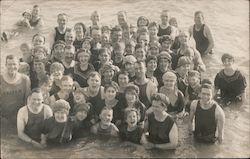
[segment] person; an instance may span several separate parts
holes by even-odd
[[[104,32],[103,34],[102,32],[101,39],[101,46],[102,48],[106,48],[110,51],[108,52],[111,52],[113,51],[113,47],[111,46],[110,39],[110,35],[108,33]]]
[[[205,83],[201,85],[201,96],[199,100],[194,100],[191,104],[190,108],[189,125],[189,130],[191,134],[193,130],[193,125],[192,125],[194,117],[195,117],[194,126],[195,124],[194,135],[195,139],[199,142],[209,143],[213,143],[218,139],[219,143],[222,143],[224,135],[224,130],[225,116],[224,112],[217,102],[216,102],[212,99],[213,97],[213,87],[211,84]],[[218,131],[218,135],[216,137],[216,131]]]
[[[192,70],[196,70],[200,72],[204,72],[206,71],[206,67],[201,58],[199,57],[201,56],[195,56],[199,54],[195,54],[195,52],[193,48],[190,47],[185,50],[183,55],[189,58],[190,58],[191,62],[192,62],[191,64],[191,68]]]
[[[35,47],[40,46],[44,48],[46,55],[46,56],[49,55],[49,50],[45,45],[45,40],[46,42],[45,36],[39,33],[34,35],[33,34],[32,41],[32,45],[31,52],[34,53],[34,51]]]
[[[22,56],[19,60],[20,62],[24,62],[28,63],[28,64],[32,62],[32,57],[31,48],[29,44],[27,43],[22,43],[20,46],[20,50],[22,54]]]
[[[90,72],[94,71],[95,70],[93,65],[90,63],[89,62],[91,56],[91,52],[88,50],[84,49],[80,49],[77,53],[77,57],[79,61],[79,62],[75,64],[74,68],[73,77],[74,81],[78,82],[78,84],[82,87],[86,87],[87,85],[87,78]]]
[[[214,82],[215,88],[215,93],[218,97],[222,98],[220,100],[223,105],[226,106],[230,105],[232,103],[237,103],[241,104],[245,102],[246,100],[246,95],[245,90],[247,86],[246,80],[244,75],[237,69],[235,68],[234,63],[234,57],[230,54],[226,53],[222,55],[221,60],[223,64],[224,68],[219,72],[217,73]],[[219,93],[220,90],[220,95]]]
[[[194,20],[195,24],[189,28],[189,32],[191,36],[193,36],[194,39],[196,43],[196,48],[200,53],[202,56],[206,55],[210,53],[212,53],[212,49],[214,48],[214,41],[210,28],[206,23],[205,25],[204,16],[204,15],[202,11],[196,11],[194,15]]]
[[[73,45],[73,44],[75,40],[75,32],[71,29],[67,29],[69,30],[66,30],[64,37],[66,45],[67,46]]]
[[[113,63],[113,64],[119,67],[120,68],[122,68],[123,60],[124,60],[125,44],[124,42],[117,42],[119,43],[115,43],[113,46],[114,48],[113,53],[111,59],[112,57]]]
[[[144,62],[138,62],[138,60],[135,64],[135,70],[136,78],[133,83],[138,86],[140,90],[139,94],[139,98],[141,101],[146,107],[147,109],[151,104],[151,95],[157,92],[158,90],[156,85],[152,81],[147,78],[146,77],[146,67]]]
[[[149,131],[148,132],[149,134],[148,136],[145,145],[144,143],[145,148],[150,149],[154,148],[167,150],[168,149],[176,149],[178,142],[178,129],[174,121],[171,116],[167,113],[168,104],[170,103],[168,99],[165,95],[160,93],[157,93],[152,96],[152,105],[153,113],[148,114],[148,118],[145,123],[145,132]]]
[[[58,100],[57,100],[52,107],[53,109],[53,116],[47,119],[43,122],[42,131],[42,133],[46,135],[46,136],[42,141],[44,144],[51,147],[52,146],[65,145],[65,143],[69,143],[72,139],[73,122],[72,121],[68,116],[70,108],[70,107],[69,103],[62,99]]]
[[[129,141],[136,144],[140,144],[144,143],[145,137],[144,131],[143,128],[142,128],[137,125],[139,120],[140,120],[140,115],[136,108],[130,108],[132,109],[127,109],[125,112],[124,119],[125,117],[125,122],[121,127],[120,125],[119,132],[119,137],[120,137],[122,141]]]
[[[110,53],[109,49],[105,48],[101,48],[99,54],[98,58],[100,59],[95,63],[93,63],[94,66],[96,71],[100,72],[100,71],[105,64],[111,64],[113,63],[111,59],[111,51]]]
[[[57,20],[58,26],[54,28],[53,32],[48,36],[51,36],[47,39],[50,39],[50,46],[53,46],[54,43],[59,40],[64,41],[66,40],[64,39],[66,31],[68,31],[70,28],[66,25],[68,25],[68,15],[64,13],[61,13],[57,15]]]
[[[126,44],[125,49],[125,53],[123,54],[128,55],[134,55],[135,48],[136,44],[136,41],[133,39],[131,39],[127,41]]]
[[[122,30],[126,30],[124,29],[128,28],[129,25],[127,21],[127,15],[126,11],[119,11],[117,14],[118,23],[119,25],[122,29]]]
[[[28,98],[29,103],[18,110],[17,119],[17,127],[18,137],[22,140],[33,145],[35,147],[42,148],[46,145],[43,145],[41,138],[44,138],[44,134],[41,133],[41,125],[43,124],[44,120],[49,118],[52,117],[53,113],[51,109],[48,105],[43,104],[43,95],[41,89],[36,88],[32,90],[31,94]]]
[[[50,92],[50,95],[52,95],[58,92],[60,89],[61,78],[63,77],[64,72],[64,68],[62,64],[58,62],[55,62],[51,64],[50,69],[50,76],[53,82]]]
[[[111,64],[106,64],[100,69],[100,73],[102,77],[102,82],[101,80],[102,86],[104,86],[110,84],[114,79],[114,78],[116,74],[119,70],[119,68],[118,67]]]
[[[160,42],[159,44],[158,40],[151,40],[149,44],[148,49],[147,56],[150,55],[158,56],[160,52],[160,47],[161,49]]]
[[[19,67],[18,72],[26,75],[29,77],[30,77],[30,65],[28,63],[24,62],[20,62],[20,66]]]
[[[160,88],[159,92],[165,95],[169,98],[169,102],[167,112],[171,114],[175,117],[180,117],[183,115],[184,101],[184,96],[182,92],[177,88],[177,78],[176,74],[170,71],[167,72],[163,74],[162,79],[164,84],[165,85]]]
[[[158,40],[158,35],[157,37],[158,30],[158,26],[156,22],[152,22],[150,23],[149,23],[148,27],[149,33],[150,39],[149,37],[150,41],[148,42],[151,42],[155,40],[159,41]]]
[[[143,63],[146,59],[146,54],[145,47],[144,46],[140,44],[136,44],[135,49],[134,55],[137,61],[142,61]]]
[[[162,36],[160,39],[159,37],[159,42],[161,45],[160,49],[161,51],[165,51],[169,53],[170,55],[174,56],[171,54],[175,54],[174,53],[171,49],[171,47],[173,43],[173,41],[169,35],[166,35]]]
[[[73,43],[73,44],[75,48],[76,53],[81,47],[82,49],[82,45],[84,41],[84,39],[86,32],[86,27],[83,23],[79,22],[74,25],[74,29],[76,37]]]
[[[41,89],[43,96],[43,103],[49,105],[49,101],[50,103],[49,99],[50,95],[50,91],[52,87],[53,81],[49,76],[45,76],[40,82],[39,88]]]
[[[31,83],[29,77],[25,75],[18,72],[19,66],[19,59],[14,55],[7,55],[5,64],[6,70],[3,74],[0,75],[0,99],[1,117],[3,117],[9,120],[12,124],[16,125],[17,113],[20,107],[24,106],[26,104],[26,100],[30,92],[31,88]]]
[[[113,47],[116,45],[114,44],[122,41],[122,32],[123,34],[121,26],[116,26],[112,28],[111,33],[111,42]]]
[[[38,5],[34,5],[31,13],[31,19],[29,21],[31,27],[40,27],[44,25],[44,22],[42,16],[40,14],[40,7]]]
[[[64,41],[60,40],[57,41],[53,44],[51,57],[50,61],[51,63],[56,62],[62,63],[63,60],[65,56],[65,51],[66,43]]]
[[[119,131],[117,127],[111,122],[113,117],[113,110],[110,108],[104,107],[101,112],[99,116],[100,118],[100,122],[97,123],[91,127],[91,132],[96,135],[105,136],[105,137],[110,136],[117,137]]]
[[[117,77],[116,82],[118,83],[119,87],[117,94],[117,96],[119,96],[123,94],[125,89],[127,86],[129,82],[129,73],[126,71],[122,70],[118,72],[116,76]]]
[[[89,36],[92,36],[92,31],[93,27],[101,27],[100,22],[100,15],[98,11],[93,11],[90,17],[90,19],[92,23],[92,25],[87,29],[87,33],[85,33]]]
[[[65,49],[65,55],[63,61],[62,59],[62,63],[63,65],[65,70],[64,71],[64,75],[71,75],[69,76],[73,77],[74,71],[74,67],[76,63],[75,59],[74,61],[75,57],[75,49],[73,45],[68,45],[70,46],[66,46]]]
[[[129,74],[129,82],[133,82],[135,79],[136,78],[135,73],[134,65],[137,60],[136,59],[133,55],[128,55],[124,57],[123,62],[124,67],[124,71],[127,71]]]
[[[153,55],[148,55],[145,61],[146,67],[146,77],[150,80],[158,87],[158,82],[155,76],[154,75],[154,71],[156,70],[157,66],[157,57]]]
[[[22,15],[23,18],[16,23],[17,26],[30,29],[32,28],[30,24],[31,17],[31,13],[30,10],[27,10],[23,12]]]

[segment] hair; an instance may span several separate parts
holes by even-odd
[[[39,88],[33,88],[30,93],[29,96],[30,96],[34,93],[41,93],[42,95],[42,90]]]
[[[68,75],[64,75],[61,79],[61,82],[65,81],[73,83],[73,81],[72,77]]]
[[[161,101],[161,106],[165,108],[170,104],[169,98],[165,95],[161,93],[154,93],[151,97],[151,101]]]
[[[124,95],[125,94],[129,91],[133,91],[138,98],[139,94],[140,91],[138,86],[133,84],[128,84],[124,91]]]
[[[105,30],[111,31],[110,27],[107,25],[103,26],[102,25],[101,30],[103,34]]]
[[[93,71],[89,73],[87,80],[88,80],[92,77],[96,77],[96,76],[100,78],[101,80],[101,75],[97,72],[95,71]]]
[[[65,70],[63,65],[62,64],[58,62],[55,62],[51,64],[50,69],[50,74],[54,73],[57,69],[58,70],[64,72],[64,70]]]
[[[60,44],[64,46],[65,49],[66,43],[65,42],[61,40],[57,40],[56,43],[55,41],[52,47],[53,51],[55,49],[56,45]]]
[[[138,110],[135,108],[126,108],[124,111],[124,120],[126,121],[127,118],[130,112],[135,112],[137,116],[137,122],[139,122],[141,117],[139,110]]]
[[[39,6],[38,5],[34,5],[33,8],[38,8]]]
[[[113,115],[113,109],[111,108],[109,108],[105,106],[106,107],[103,107],[100,113],[100,115],[105,111],[111,111]]]
[[[37,36],[38,36],[42,37],[44,42],[42,43],[45,44],[45,36],[41,34],[37,33],[38,34],[33,35],[32,39],[32,43]]]
[[[75,53],[75,47],[72,45],[66,45],[65,47],[65,51],[66,49],[69,50],[73,50]]]
[[[209,79],[203,79],[201,82],[201,89],[204,88],[208,89],[212,89],[213,91],[213,84],[211,80]]]
[[[42,46],[35,46],[33,50],[34,55],[37,51],[42,50],[43,51],[45,56],[47,56],[47,51],[46,47]]]
[[[155,27],[158,29],[158,26],[156,22],[150,22],[148,26],[148,28]]]
[[[70,108],[70,104],[66,101],[62,99],[57,100],[53,105],[52,107],[53,109],[54,114],[55,112],[64,110],[64,112],[68,115]]]
[[[204,20],[204,15],[202,11],[196,11],[194,14],[194,16],[197,16],[198,14],[202,14],[201,15],[203,18]]]
[[[157,64],[157,57],[153,55],[148,55],[145,61],[146,67],[148,63],[152,60],[156,61]]]
[[[104,47],[105,48],[101,48],[99,51],[99,56],[104,53],[108,53],[110,57],[111,55],[111,53],[109,49]]]
[[[125,43],[123,42],[118,42],[114,44],[113,49],[114,50],[115,50],[125,49]]]
[[[86,26],[81,22],[79,22],[75,24],[74,27],[75,29],[76,25],[80,25],[82,28],[85,35],[86,31]]]
[[[121,31],[122,33],[122,28],[119,26],[117,25],[111,29],[111,33],[118,31]]]
[[[146,26],[150,25],[149,24],[149,22],[148,18],[147,18],[144,16],[140,16],[137,21],[137,27],[139,27],[139,21],[142,20],[146,20],[147,21]]]
[[[68,15],[65,13],[61,13],[57,15],[57,18],[59,18],[59,16],[66,16],[66,20],[68,20]]]
[[[112,81],[111,82],[111,83],[105,85],[104,88],[104,92],[106,92],[108,88],[112,87],[113,88],[114,88],[117,93],[119,89],[119,88],[118,84],[116,82]]]
[[[172,45],[173,41],[172,39],[169,35],[166,35],[162,36],[159,40],[160,45],[161,44],[166,41],[170,41]]]
[[[7,65],[7,60],[14,60],[18,61],[19,65],[20,63],[20,62],[16,56],[12,54],[11,55],[7,55],[6,58],[6,63]]]
[[[231,54],[225,53],[224,53],[221,58],[222,63],[224,63],[226,59],[233,60],[234,62],[234,58]]]
[[[177,19],[174,17],[172,17],[171,19],[170,17],[169,24],[173,23],[172,22],[172,21],[176,21],[177,25],[178,28],[178,26]]]
[[[40,79],[39,85],[42,86],[44,84],[52,83],[53,81],[47,74],[46,76],[42,76],[44,77]]]
[[[101,16],[100,15],[97,11],[93,11],[90,17],[91,21],[93,17],[95,15]]]

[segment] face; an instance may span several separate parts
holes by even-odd
[[[64,28],[65,27],[67,23],[67,19],[66,15],[60,15],[58,18],[57,22],[58,22],[59,27],[63,27]]]
[[[74,40],[74,36],[73,32],[66,32],[65,37],[65,43],[69,45],[72,44],[73,44]]]
[[[45,59],[46,57],[44,52],[42,51],[44,50],[37,50],[34,54],[34,59]]]
[[[114,76],[114,70],[110,69],[109,69],[105,71],[103,75],[104,79],[111,80],[112,80],[112,79]]]
[[[147,34],[142,34],[141,36],[140,34],[139,41],[142,41],[146,44],[144,45],[148,45],[149,39],[149,35]]]
[[[74,50],[72,49],[65,49],[65,60],[67,63],[71,63],[74,58]]]
[[[118,42],[122,40],[122,31],[115,31],[113,36],[113,40],[116,42]]]
[[[150,47],[150,49],[149,50],[151,55],[157,56],[159,53],[159,48],[157,47]]]
[[[7,59],[6,64],[7,72],[10,74],[14,74],[18,72],[19,67],[19,63],[17,59]]]
[[[36,46],[40,46],[44,45],[44,41],[45,42],[43,37],[41,36],[36,36],[33,40],[33,45]]]
[[[140,64],[136,63],[135,66],[135,73],[136,77],[138,77],[145,76],[146,69],[144,65],[142,64]]]
[[[134,53],[135,47],[131,45],[127,45],[125,49],[126,49],[126,53],[130,55],[133,55]]]
[[[168,79],[163,79],[164,86],[166,86],[168,88],[173,90],[175,87],[176,83],[176,79],[170,78],[166,78]]]
[[[162,24],[167,24],[168,23],[169,13],[168,12],[164,12],[161,14],[161,18]]]
[[[73,81],[66,80],[68,81],[61,81],[61,87],[60,87],[62,91],[71,92],[73,87]]]
[[[181,66],[180,69],[183,73],[189,73],[187,72],[191,69],[191,65],[189,64],[185,64]]]
[[[158,31],[157,27],[155,25],[154,27],[150,27],[149,30],[149,34],[152,36],[156,36]]]
[[[143,18],[142,18],[138,21],[139,27],[146,26],[147,24],[147,20]]]
[[[124,50],[122,49],[118,49],[114,50],[115,57],[118,58],[122,58],[123,56]]]
[[[171,41],[165,41],[163,42],[162,42],[161,46],[163,50],[167,50],[170,49],[171,45],[172,45]]]
[[[92,35],[93,40],[95,40],[95,42],[100,42],[101,40],[101,30],[99,30],[93,29],[92,32],[91,37]]]
[[[147,70],[155,71],[157,67],[157,62],[154,60],[150,60],[147,64]]]
[[[82,48],[89,50],[91,49],[91,45],[89,41],[84,41],[82,45]]]
[[[27,47],[21,47],[20,49],[23,54],[24,55],[29,54],[31,57],[30,49]]]
[[[128,76],[124,74],[120,74],[118,78],[118,82],[119,86],[124,87],[126,87],[129,82],[129,80]]]
[[[102,44],[106,44],[109,43],[109,38],[108,34],[102,34],[101,38],[102,42]]]
[[[76,24],[74,28],[76,36],[78,39],[82,39],[84,35],[83,29],[81,25],[79,24],[77,24],[77,26]]]
[[[36,7],[34,8],[33,8],[32,12],[32,16],[37,17],[39,15],[40,11],[41,10],[37,7]]]
[[[171,19],[169,22],[170,25],[175,27],[178,28],[178,25],[176,19]]]
[[[36,110],[41,106],[42,106],[43,101],[43,97],[42,93],[41,93],[33,92],[35,93],[31,93],[33,94],[31,95],[29,100],[30,104],[31,107]]]
[[[75,92],[74,95],[74,101],[77,103],[85,103],[86,101],[85,97],[82,93],[78,92]]]
[[[87,118],[87,112],[85,111],[78,111],[76,114],[76,118],[80,121],[82,121]]]
[[[124,30],[123,34],[123,38],[126,40],[129,40],[130,38],[130,34],[129,30]]]
[[[67,121],[67,116],[66,112],[62,111],[58,111],[54,113],[55,119],[57,122],[62,123]]]
[[[131,91],[127,91],[125,94],[126,101],[131,103],[135,103],[136,101],[136,95]]]
[[[52,75],[52,79],[56,80],[60,80],[61,79],[63,75],[63,71],[62,71],[58,69],[59,70],[54,70],[54,72],[52,72],[51,77]]]
[[[23,17],[26,19],[30,20],[31,18],[31,14],[27,13],[24,13]]]
[[[101,84],[101,80],[97,75],[93,77],[90,77],[88,80],[88,84],[90,89],[95,90],[99,89]]]
[[[226,58],[223,62],[224,67],[227,68],[231,68],[234,62],[234,60],[232,59]]]
[[[100,54],[99,58],[101,63],[103,63],[103,64],[108,62],[109,60],[110,62],[110,56],[108,52],[103,52],[105,53]]]
[[[65,55],[65,48],[63,46],[59,45],[58,45],[56,46],[55,46],[54,50],[54,54],[55,58],[61,61],[64,59]]]
[[[151,106],[153,110],[154,113],[160,113],[166,110],[165,109],[163,106],[161,101],[152,100],[154,101],[152,101],[152,106]]]
[[[90,55],[89,54],[85,52],[82,52],[78,54],[78,58],[80,63],[83,64],[88,64],[90,57]]]
[[[29,76],[30,72],[29,66],[25,65],[20,65],[18,72],[22,73],[28,76]]]
[[[130,73],[134,73],[134,64],[132,63],[127,62],[126,64],[125,62],[125,70]]]
[[[100,117],[102,124],[109,125],[110,125],[113,117],[113,112],[109,110],[105,110],[101,112]]]
[[[137,125],[138,120],[137,113],[134,111],[130,111],[127,116],[126,121],[129,127],[133,127]]]
[[[36,73],[45,72],[45,66],[43,62],[34,62],[34,69]]]
[[[187,44],[189,40],[188,41],[189,36],[188,33],[184,33],[179,36],[179,40],[180,44]]]
[[[194,77],[189,77],[188,80],[188,82],[190,86],[195,86],[198,82],[199,84],[199,79],[198,78],[193,76]]]
[[[40,87],[44,93],[46,93],[50,91],[52,87],[52,83],[53,85],[52,81],[49,81],[49,82],[42,84]]]
[[[111,87],[107,88],[107,89],[105,93],[105,95],[106,99],[111,100],[115,99],[116,95],[116,91],[115,88]]]
[[[159,60],[159,68],[163,70],[166,70],[168,68],[169,64],[169,60],[165,58],[163,58]]]
[[[118,22],[120,25],[124,25],[125,22],[126,24],[126,17],[125,13],[122,13],[122,12],[118,14]]]
[[[204,88],[202,88],[201,91],[201,101],[204,103],[208,103],[212,98],[212,89]]]
[[[144,49],[143,48],[139,48],[135,50],[135,56],[138,62],[139,61],[145,61],[146,57],[146,53]]]
[[[195,24],[203,24],[204,23],[204,19],[201,13],[197,14],[194,18],[194,20]]]

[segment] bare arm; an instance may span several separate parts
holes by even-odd
[[[217,122],[218,136],[219,142],[222,143],[224,136],[224,130],[225,116],[224,112],[221,107],[217,105],[216,109],[215,116]]]
[[[199,101],[195,100],[191,103],[190,108],[190,113],[188,126],[189,128],[189,133],[191,134],[193,130],[193,124],[192,126],[193,122],[193,121],[196,109],[197,103]]]
[[[190,39],[192,37],[193,33],[193,25],[189,27],[188,31],[190,35]]]
[[[26,142],[31,143],[32,139],[24,133],[25,125],[27,124],[27,120],[29,120],[24,118],[28,116],[28,112],[25,111],[26,108],[22,107],[23,108],[19,109],[17,116],[17,127],[18,137],[22,140]]]
[[[204,54],[208,54],[214,47],[214,40],[212,36],[212,34],[208,26],[206,25],[205,24],[204,31],[204,36],[208,38],[209,45],[208,46],[208,47],[204,53]]]

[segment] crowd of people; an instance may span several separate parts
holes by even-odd
[[[65,12],[58,14],[57,19],[58,26],[54,27],[48,39],[39,32],[32,37],[32,44],[25,42],[20,45],[21,58],[14,54],[7,55],[5,63],[6,71],[0,75],[0,98],[1,118],[7,118],[12,124],[17,126],[18,138],[39,148],[56,145],[66,144],[75,139],[85,137],[91,133],[99,136],[110,137],[108,136],[119,137],[124,141],[129,141],[136,144],[141,144],[148,149],[156,148],[163,149],[175,149],[178,144],[178,128],[176,123],[177,119],[189,118],[189,132],[199,142],[210,143],[223,142],[225,115],[222,108],[233,103],[241,104],[245,102],[246,79],[240,71],[234,67],[234,57],[230,54],[223,54],[221,60],[224,68],[216,74],[214,81],[210,79],[201,79],[201,73],[207,71],[202,59],[209,54],[213,54],[214,40],[210,29],[204,20],[203,11],[196,11],[194,15],[194,23],[187,32],[179,28],[176,18],[170,16],[169,10],[163,10],[160,15],[161,23],[158,24],[144,16],[139,17],[136,25],[129,24],[125,10],[117,13],[118,24],[114,26],[102,26],[100,20],[100,14],[95,10],[91,16],[92,25],[87,27],[83,22],[76,23],[72,29],[68,25],[68,16]],[[44,27],[39,5],[34,5],[32,12],[26,11],[22,14],[24,19],[18,22],[19,26],[31,29],[37,27]],[[190,38],[194,38],[195,48],[189,44]],[[3,33],[1,39],[6,42],[7,37]]]

